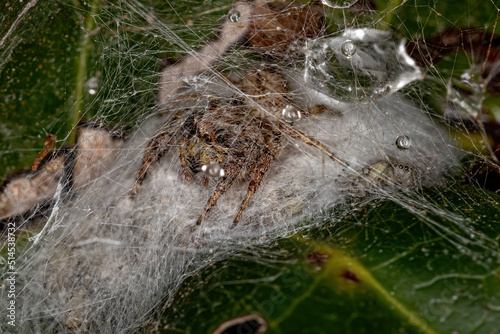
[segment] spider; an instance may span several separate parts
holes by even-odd
[[[379,161],[368,167],[365,167],[362,172],[366,177],[365,181],[376,184],[399,185],[404,187],[408,187],[412,186],[415,182],[415,173],[413,168],[403,163],[399,162],[394,162],[390,163],[386,161]]]
[[[284,76],[272,67],[268,66],[251,69],[239,82],[233,84],[245,94],[230,99],[210,98],[206,107],[197,109],[189,107],[178,112],[168,121],[164,123],[147,145],[142,164],[130,194],[133,198],[137,193],[151,166],[158,162],[174,145],[178,145],[180,164],[186,181],[192,181],[192,175],[201,171],[209,164],[218,164],[224,172],[220,174],[216,181],[215,188],[196,224],[200,225],[217,201],[234,183],[239,176],[246,176],[250,178],[248,189],[231,227],[236,226],[249,202],[259,187],[265,175],[282,150],[286,136],[297,139],[324,152],[331,159],[345,166],[345,162],[333,154],[324,144],[294,128],[292,123],[292,119],[326,112],[326,107],[320,105],[304,110],[294,109],[290,96],[290,91]],[[203,185],[208,186],[207,176],[203,177]]]

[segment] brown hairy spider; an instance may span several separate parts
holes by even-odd
[[[244,94],[245,98],[236,96],[232,99],[210,98],[206,108],[187,108],[176,113],[170,120],[166,122],[148,143],[141,168],[131,191],[132,198],[138,193],[141,182],[145,179],[149,168],[158,161],[174,145],[178,146],[180,163],[185,179],[191,182],[193,173],[197,173],[209,163],[217,163],[224,171],[217,180],[214,190],[197,222],[199,226],[219,198],[233,185],[238,176],[249,176],[251,180],[246,194],[232,225],[234,227],[274,161],[281,152],[286,136],[297,139],[324,152],[333,160],[345,166],[345,162],[338,158],[320,142],[296,129],[281,117],[292,108],[286,79],[272,67],[252,69],[244,78],[235,84]],[[323,112],[327,109],[322,106],[316,106],[307,110],[292,110],[297,116],[301,113],[306,116]],[[208,184],[205,176],[203,184]]]

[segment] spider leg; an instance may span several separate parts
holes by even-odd
[[[164,131],[162,131],[156,135],[148,144],[143,158],[143,163],[141,168],[137,176],[136,180],[130,193],[130,196],[133,197],[137,194],[142,181],[146,178],[148,170],[152,165],[159,161],[162,155],[164,155],[169,149],[168,144],[171,138],[170,134]]]
[[[334,161],[335,161],[343,166],[347,167],[348,163],[343,160],[339,158],[324,145],[324,144],[317,140],[290,126],[291,125],[281,123],[280,129],[286,134],[290,135],[292,137],[300,140],[307,144],[320,150],[327,154],[328,157]]]
[[[240,208],[230,228],[234,228],[237,224],[250,200],[256,191],[259,187],[262,181],[264,176],[268,171],[281,150],[282,146],[281,135],[279,132],[275,131],[273,140],[269,143],[264,152],[262,156],[257,163],[250,183],[246,194],[244,199],[241,204]]]
[[[171,141],[175,136],[175,131],[182,128],[187,121],[186,115],[187,111],[183,110],[174,115],[172,119],[164,123],[161,128],[148,143],[143,158],[143,163],[132,188],[130,192],[130,197],[133,198],[137,194],[142,181],[146,178],[149,168],[161,159],[162,156],[168,152],[171,146]],[[184,143],[185,139],[190,133],[185,132],[181,135],[182,143]]]
[[[217,202],[222,195],[230,188],[243,168],[242,164],[229,164],[225,172],[225,176],[220,179],[217,184],[216,188],[211,196],[208,201],[203,212],[197,220],[196,225],[201,225],[201,223],[211,209]]]
[[[315,105],[315,106],[308,108],[304,113],[304,114],[309,116],[313,115],[317,115],[325,112],[329,109],[326,106],[322,105]]]
[[[181,167],[183,171],[186,181],[190,182],[192,179],[192,177],[188,167],[188,161],[187,157],[186,146],[185,148],[186,141],[182,141],[180,144],[179,149],[179,156]]]

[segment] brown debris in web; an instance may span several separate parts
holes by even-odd
[[[123,146],[123,140],[118,136],[112,133],[104,127],[97,124],[85,124],[80,126],[77,138],[77,143],[75,149],[75,160],[73,166],[72,176],[73,180],[73,189],[77,189],[82,188],[106,173],[111,167],[120,153]]]
[[[80,125],[76,147],[71,151],[67,150],[56,153],[51,153],[56,137],[52,135],[48,135],[43,149],[35,161],[31,170],[24,170],[8,175],[0,187],[0,220],[15,216],[21,215],[48,204],[55,194],[59,183],[63,183],[66,187],[71,181],[73,190],[79,190],[98,178],[111,168],[123,145],[123,140],[115,137],[107,129],[93,125]]]
[[[38,170],[38,168],[40,164],[47,156],[52,150],[56,141],[57,137],[55,135],[51,134],[47,134],[46,139],[44,143],[44,148],[39,153],[32,166],[32,170],[34,171]]]
[[[317,38],[324,35],[326,31],[326,27],[324,16],[323,6],[319,4],[310,4],[298,5],[290,2],[268,3],[262,0],[258,0],[255,4],[252,20],[248,34],[248,41],[251,47],[258,51],[274,56],[296,56],[302,54],[299,49],[304,49],[306,38]]]
[[[13,216],[22,214],[28,211],[37,205],[41,205],[52,198],[56,191],[59,181],[64,176],[64,157],[59,156],[54,158],[47,162],[35,172],[24,171],[11,175],[5,180],[0,193],[0,220]]]

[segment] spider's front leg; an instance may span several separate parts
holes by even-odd
[[[133,199],[137,194],[142,181],[146,178],[149,168],[157,162],[158,162],[163,155],[168,152],[169,148],[169,143],[171,139],[170,133],[163,131],[155,135],[148,143],[143,159],[143,163],[141,168],[137,176],[134,184],[130,193],[130,195]]]
[[[243,131],[240,138],[235,141],[232,139],[228,142],[216,145],[215,150],[218,151],[219,158],[212,159],[220,162],[226,160],[224,164],[224,176],[219,179],[213,193],[207,202],[204,210],[197,221],[197,225],[201,224],[203,220],[222,195],[231,187],[236,179],[244,169],[257,164],[260,156],[260,145],[256,144],[255,137],[247,136],[252,134],[252,131],[247,130],[247,132]],[[241,129],[239,125],[236,128]],[[251,170],[255,170],[253,166]]]
[[[252,179],[248,187],[248,189],[244,199],[241,204],[240,208],[230,228],[234,228],[237,224],[249,202],[259,187],[262,181],[264,176],[269,170],[272,164],[277,157],[281,151],[282,147],[282,137],[280,132],[270,128],[269,132],[270,131],[273,137],[269,141],[257,163],[254,169]]]
[[[183,171],[186,181],[191,182],[192,178],[190,171],[188,167],[188,160],[187,156],[188,154],[186,148],[187,141],[183,141],[180,143],[179,150],[179,156],[181,167]]]
[[[217,202],[222,195],[230,188],[244,167],[240,164],[234,163],[228,166],[225,170],[225,175],[218,182],[214,191],[212,195],[208,201],[203,212],[197,220],[196,225],[201,225],[202,222],[211,209]]]
[[[184,111],[176,113],[172,119],[164,123],[160,129],[148,143],[143,158],[143,162],[130,193],[130,197],[135,197],[139,190],[140,185],[147,176],[149,168],[160,160],[169,150],[172,146],[172,139],[180,142],[179,154],[181,162],[186,178],[190,181],[190,175],[187,169],[186,154],[185,150],[183,151],[186,140],[192,133],[195,129],[191,126],[191,120],[184,109]],[[186,130],[186,127],[191,130]]]
[[[280,130],[293,138],[301,140],[301,141],[326,153],[329,158],[334,161],[345,167],[349,165],[348,163],[338,157],[332,152],[321,142],[311,137],[296,129],[289,124],[284,123],[280,123]],[[309,109],[305,112],[310,115],[319,114],[327,110],[322,106],[317,106]]]

